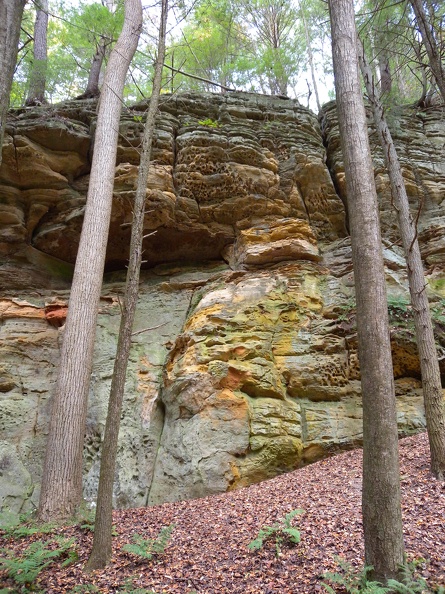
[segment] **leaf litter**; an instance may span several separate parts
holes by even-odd
[[[107,569],[89,574],[82,571],[91,549],[92,533],[77,527],[65,527],[54,531],[68,538],[75,537],[79,561],[65,568],[56,563],[44,569],[37,581],[38,587],[47,594],[68,594],[74,590],[87,592],[87,585],[94,586],[97,592],[108,594],[124,591],[124,585],[130,583],[134,589],[144,588],[158,594],[313,594],[325,591],[321,584],[323,572],[337,570],[336,557],[341,556],[358,569],[363,566],[363,545],[361,511],[361,450],[353,450],[334,456],[276,478],[225,494],[143,508],[118,510],[113,513],[114,523],[118,536],[113,537],[113,557]],[[429,561],[419,564],[419,571],[432,586],[445,586],[445,482],[435,481],[430,472],[427,434],[420,434],[400,440],[402,509],[407,560],[423,558]],[[298,508],[305,509],[305,514],[294,517],[293,524],[301,533],[301,542],[293,547],[281,543],[278,556],[274,540],[267,541],[259,551],[249,551],[248,544],[257,537],[260,529],[280,521],[293,510]],[[132,541],[133,534],[139,534],[145,539],[156,538],[161,528],[170,524],[176,525],[163,555],[146,562],[125,553],[122,547]],[[0,546],[14,549],[17,555],[38,536],[14,540],[0,533]],[[13,586],[0,572],[0,585]]]

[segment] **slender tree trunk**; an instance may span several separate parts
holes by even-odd
[[[30,76],[28,95],[26,101],[26,105],[40,105],[45,103],[45,94],[47,71],[47,40],[48,18],[48,0],[36,0],[36,5],[37,9],[34,30],[34,56]]]
[[[97,97],[100,95],[100,78],[102,67],[105,57],[107,45],[111,42],[105,38],[102,37],[96,47],[96,51],[91,64],[87,85],[84,92],[75,99],[78,100]]]
[[[99,87],[99,81],[102,65],[104,60],[107,43],[105,39],[101,38],[97,46],[95,54],[91,66],[87,86],[84,93],[84,97],[95,97],[99,96],[100,92]]]
[[[91,555],[86,566],[87,571],[104,568],[110,560],[112,552],[112,500],[120,421],[128,360],[130,351],[133,325],[138,296],[143,237],[144,221],[148,177],[155,124],[155,119],[158,108],[162,79],[162,73],[165,55],[167,14],[168,10],[168,0],[162,0],[160,29],[153,87],[144,130],[133,216],[129,263],[127,273],[124,306],[121,321],[105,429],[102,451],[93,545]]]
[[[341,140],[345,167],[357,306],[357,325],[363,407],[363,481],[362,504],[366,565],[373,565],[376,579],[385,582],[389,578],[397,576],[404,559],[404,550],[400,498],[400,480],[398,456],[398,440],[394,385],[387,308],[385,275],[381,246],[379,217],[373,170],[367,131],[366,117],[360,83],[353,0],[329,0],[331,20],[334,73]]]
[[[39,508],[39,518],[44,521],[67,517],[74,514],[82,498],[82,456],[88,393],[89,388],[98,309],[106,251],[111,210],[120,115],[126,73],[137,46],[142,24],[142,13],[141,0],[126,0],[124,24],[121,34],[110,56],[104,82],[98,116],[92,165],[85,213],[72,286],[61,354],[58,379],[52,406],[51,420],[45,458]]]
[[[445,71],[437,45],[429,23],[421,0],[411,0],[411,3],[421,35],[429,60],[430,67],[442,97],[443,102],[445,102]]]
[[[316,101],[318,111],[322,110],[321,109],[321,105],[319,97],[318,88],[315,71],[314,64],[312,48],[307,21],[305,17],[303,2],[301,0],[299,3],[300,12],[302,19],[305,32],[306,42],[306,47],[311,74],[312,82],[313,84]]]
[[[416,337],[421,369],[426,421],[431,455],[431,471],[436,478],[443,481],[445,474],[445,428],[444,405],[439,364],[428,300],[421,256],[417,236],[416,222],[413,218],[409,208],[409,202],[397,153],[384,115],[384,111],[374,84],[371,71],[366,61],[362,44],[358,39],[358,49],[362,74],[373,111],[374,119],[384,154],[390,180],[392,196],[397,215],[407,266],[408,278],[416,332]]]
[[[0,3],[0,167],[2,162],[2,152],[3,140],[10,98],[11,89],[17,58],[21,21],[26,0],[2,0]]]
[[[102,68],[106,53],[107,46],[113,41],[102,36],[96,46],[96,50],[91,65],[87,85],[84,92],[75,99],[81,99],[97,97],[100,95],[100,79]],[[110,13],[114,13],[116,7],[113,0],[102,0],[102,4],[107,7],[107,8]]]
[[[382,52],[379,57],[380,86],[381,92],[383,94],[387,94],[391,92],[392,88],[392,77],[390,68],[389,59],[386,51],[380,50]]]

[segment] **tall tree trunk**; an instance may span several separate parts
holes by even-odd
[[[302,0],[299,2],[300,14],[303,22],[303,26],[305,31],[306,43],[306,49],[308,56],[309,65],[311,73],[312,82],[313,84],[317,107],[318,111],[322,110],[321,109],[321,105],[319,97],[318,88],[315,71],[313,56],[312,47],[309,33],[308,24],[305,15],[304,8],[304,4]]]
[[[141,0],[125,0],[124,26],[110,57],[106,72],[99,109],[92,165],[84,219],[72,286],[61,354],[57,384],[52,405],[51,420],[45,458],[39,508],[39,518],[44,521],[67,517],[74,514],[82,498],[82,456],[88,395],[96,330],[96,325],[107,243],[112,201],[119,124],[126,73],[137,46],[142,24],[142,13]]]
[[[34,56],[30,74],[30,78],[28,94],[26,101],[26,105],[40,105],[45,103],[45,94],[47,70],[47,40],[48,18],[48,0],[36,0],[36,17],[34,29]]]
[[[417,23],[429,60],[430,67],[438,87],[444,103],[445,103],[445,71],[430,24],[429,23],[421,0],[411,0],[411,4],[413,8]]]
[[[2,0],[0,3],[0,167],[2,162],[2,150],[5,127],[9,104],[14,71],[16,65],[20,32],[21,21],[26,0]]]
[[[400,498],[400,480],[398,456],[398,440],[394,385],[387,308],[385,276],[381,245],[379,217],[375,184],[367,131],[366,117],[360,83],[353,0],[329,0],[331,20],[334,73],[341,141],[345,167],[357,307],[357,325],[363,408],[363,481],[362,504],[366,564],[374,567],[375,577],[383,582],[397,576],[404,559],[404,550]]]
[[[148,174],[155,126],[155,119],[158,108],[162,79],[162,73],[165,55],[167,14],[168,10],[168,0],[162,0],[160,29],[153,87],[144,130],[133,216],[129,263],[127,273],[124,306],[121,321],[105,429],[102,452],[93,545],[91,555],[86,566],[87,571],[104,568],[110,560],[112,552],[112,500],[120,421],[128,360],[130,351],[133,325],[138,296],[143,237]]]
[[[417,236],[416,222],[410,211],[409,202],[397,153],[384,114],[383,107],[374,84],[371,71],[366,61],[362,44],[358,39],[358,47],[361,70],[373,111],[374,119],[385,158],[390,180],[392,197],[397,214],[402,242],[405,254],[409,284],[421,370],[426,422],[431,454],[431,471],[436,478],[443,480],[445,476],[445,428],[444,405],[439,364],[427,294],[422,262]]]

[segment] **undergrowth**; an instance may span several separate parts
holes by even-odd
[[[8,511],[0,513],[0,531],[4,533],[5,536],[16,539],[28,537],[37,534],[47,534],[53,532],[56,527],[56,523],[48,523],[40,524],[34,519],[33,512],[18,514]]]
[[[174,524],[169,524],[171,525],[162,527],[157,537],[153,539],[145,539],[139,534],[133,534],[133,544],[127,544],[123,546],[123,550],[134,555],[146,560],[151,560],[156,555],[162,555],[165,551],[165,549],[169,541],[174,528]]]
[[[281,553],[281,545],[286,542],[294,545],[300,543],[300,533],[298,529],[292,526],[291,522],[295,516],[304,513],[304,510],[300,509],[294,509],[277,522],[271,526],[266,526],[261,529],[255,539],[249,543],[248,548],[251,550],[257,550],[261,549],[266,541],[271,539],[275,539],[276,556],[279,557]]]
[[[56,537],[47,541],[36,541],[32,543],[18,556],[15,551],[5,548],[0,549],[0,570],[6,572],[7,577],[13,580],[16,585],[21,586],[21,592],[29,592],[28,588],[32,587],[39,573],[57,559],[65,556],[65,560],[61,563],[61,568],[77,560],[77,554],[73,547],[74,539],[67,539],[60,537]],[[6,589],[5,592],[11,592],[11,590]]]
[[[432,590],[428,585],[427,581],[421,576],[417,575],[416,570],[417,566],[426,561],[422,559],[407,563],[400,567],[400,575],[401,581],[393,579],[388,580],[386,586],[379,582],[371,579],[371,575],[373,570],[373,566],[365,566],[363,569],[359,570],[342,558],[336,559],[340,569],[338,572],[328,572],[323,575],[323,579],[330,583],[322,582],[321,584],[329,594],[345,593],[350,594],[445,594],[445,589],[441,586]]]

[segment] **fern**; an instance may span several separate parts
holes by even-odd
[[[55,528],[55,524],[53,523],[37,524],[32,517],[32,512],[25,514],[16,514],[12,512],[6,511],[0,514],[0,530],[7,536],[17,539],[31,536],[37,534],[45,534],[53,532]]]
[[[353,566],[343,559],[337,557],[337,561],[342,571],[341,573],[327,573],[323,575],[323,578],[328,580],[331,584],[339,586],[349,594],[384,594],[388,593],[397,594],[419,594],[431,592],[428,588],[427,582],[421,577],[414,577],[414,572],[417,562],[407,563],[400,567],[401,576],[403,581],[399,581],[394,579],[388,579],[386,587],[376,581],[369,581],[369,577],[374,567],[369,566],[357,571]],[[323,582],[321,583],[329,594],[336,594],[336,589]]]
[[[123,550],[127,552],[148,560],[151,560],[154,555],[160,555],[164,553],[174,528],[174,524],[164,527],[162,527],[156,539],[144,539],[140,534],[133,534],[133,544],[124,545]]]
[[[67,559],[62,563],[62,567],[72,562],[77,559],[77,554],[72,548],[75,539],[66,540],[62,538],[58,538],[51,541],[36,541],[27,547],[20,557],[15,557],[14,551],[5,548],[0,550],[4,557],[0,561],[0,570],[6,571],[8,577],[12,579],[18,584],[29,584],[34,582],[39,573],[49,565],[56,559],[66,554],[68,555]],[[53,549],[48,548],[49,543],[57,542],[57,548]]]
[[[298,544],[301,538],[299,530],[291,525],[292,520],[296,515],[304,513],[304,510],[296,509],[290,512],[282,519],[271,526],[267,526],[261,529],[255,539],[249,543],[248,548],[251,550],[257,550],[261,549],[267,540],[273,537],[275,538],[276,555],[279,556],[281,552],[281,545],[286,540],[293,544]]]
[[[380,582],[374,581],[368,581],[365,573],[354,576],[337,573],[324,573],[324,579],[326,579],[332,584],[340,586],[342,590],[346,591],[349,594],[385,594],[391,592],[392,590],[383,586]],[[329,594],[336,594],[336,589],[323,582],[322,585]],[[369,571],[371,568],[365,568]]]
[[[429,591],[427,582],[423,577],[414,575],[419,564],[425,563],[426,560],[422,558],[406,563],[400,567],[401,581],[394,580],[392,579],[388,580],[388,585],[392,591],[398,594],[422,594]]]

